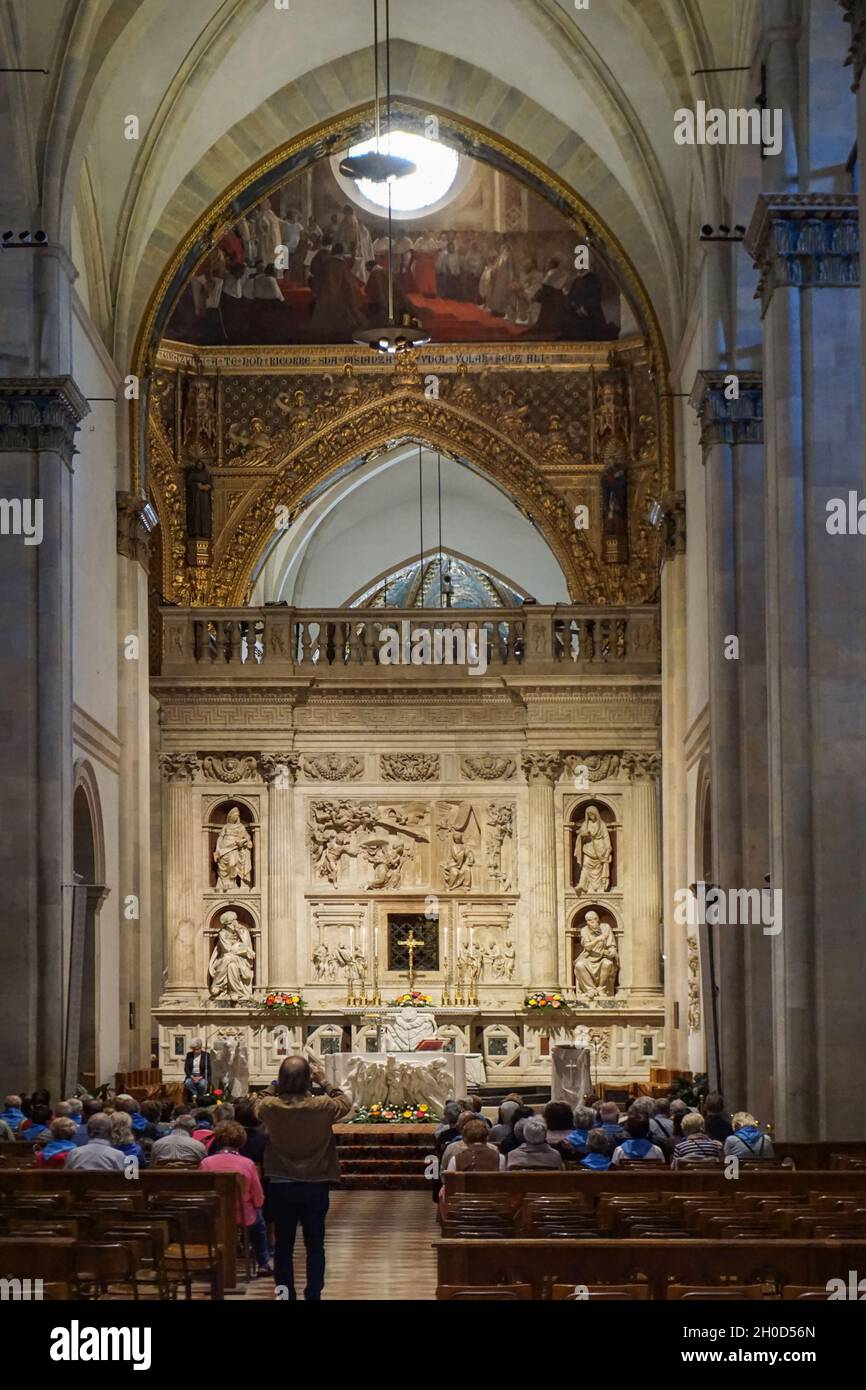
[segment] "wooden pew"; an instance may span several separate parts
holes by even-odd
[[[442,1239],[435,1243],[439,1285],[460,1286],[531,1283],[535,1299],[545,1297],[552,1284],[626,1284],[645,1278],[652,1299],[664,1300],[668,1283],[696,1285],[767,1283],[778,1294],[784,1285],[823,1287],[830,1278],[846,1277],[849,1269],[862,1269],[866,1260],[866,1240],[815,1241],[801,1240],[641,1240],[495,1239]]]
[[[816,1191],[842,1196],[866,1196],[866,1174],[856,1170],[798,1170],[742,1168],[738,1180],[726,1179],[723,1171],[712,1167],[673,1172],[647,1165],[646,1169],[634,1168],[619,1172],[521,1170],[516,1172],[449,1172],[443,1175],[446,1197],[453,1194],[543,1194],[551,1196],[584,1195],[595,1208],[603,1195],[630,1195],[680,1193],[728,1195],[732,1193],[803,1194]]]
[[[134,1181],[148,1196],[176,1192],[192,1196],[198,1194],[216,1195],[219,1201],[218,1239],[222,1249],[222,1272],[224,1289],[230,1291],[236,1288],[236,1210],[237,1188],[235,1174],[158,1168],[141,1171]],[[122,1194],[129,1191],[132,1184],[122,1173],[27,1169],[0,1169],[0,1208],[20,1193],[58,1191],[70,1191],[75,1196],[85,1191]]]

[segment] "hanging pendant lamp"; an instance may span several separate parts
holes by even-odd
[[[352,341],[388,355],[395,356],[430,342],[430,337],[410,315],[403,315],[400,324],[395,321],[394,302],[392,202],[391,190],[394,180],[416,172],[413,161],[380,151],[381,117],[379,88],[378,23],[379,0],[374,0],[375,117],[376,129],[376,150],[355,156],[349,154],[340,164],[340,173],[351,179],[368,179],[375,183],[385,182],[388,186],[388,322],[380,326],[358,331]],[[390,4],[390,0],[385,0],[386,108],[387,139],[390,146],[391,128]]]

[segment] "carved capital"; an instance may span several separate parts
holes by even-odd
[[[258,757],[258,766],[261,777],[270,786],[284,786],[292,785],[296,782],[300,767],[300,757],[295,753],[264,753]]]
[[[631,751],[626,751],[622,754],[621,767],[631,781],[647,781],[656,779],[661,773],[662,762],[661,754],[656,752],[650,753]]]
[[[853,68],[854,81],[851,90],[858,91],[866,58],[866,0],[838,0],[844,12],[844,18],[851,24],[852,38],[845,65]]]
[[[705,451],[717,444],[737,445],[763,442],[763,391],[761,374],[756,372],[739,372],[699,371],[689,402],[697,413],[701,424],[701,446]],[[732,376],[737,377],[736,398],[729,398],[733,389]]]
[[[757,295],[762,301],[765,314],[775,289],[783,288],[855,287],[859,285],[859,227],[857,194],[759,194],[745,243],[760,273]]]
[[[200,767],[198,756],[194,753],[173,753],[160,755],[160,763],[163,779],[169,783],[191,783],[198,774]]]
[[[116,495],[117,523],[117,552],[122,555],[141,564],[145,572],[149,572],[150,552],[149,534],[152,528],[148,523],[148,504],[144,498],[130,492],[118,491]]]
[[[89,405],[70,376],[52,378],[6,378],[0,382],[0,452],[56,452],[69,466],[75,453],[75,434],[80,422],[89,412]]]
[[[546,783],[551,786],[555,784],[563,768],[563,758],[561,752],[524,752],[521,756],[521,765],[528,782],[532,784]]]

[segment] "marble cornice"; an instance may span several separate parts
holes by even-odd
[[[704,452],[718,444],[736,445],[763,442],[763,386],[761,373],[750,371],[698,371],[689,403],[698,415],[701,427],[700,443]],[[739,379],[739,395],[737,399],[728,399],[725,394],[727,383],[733,374]]]
[[[756,297],[761,298],[765,314],[775,289],[782,288],[855,287],[859,285],[859,202],[856,194],[761,194],[758,198],[744,243],[760,274]]]
[[[850,23],[852,32],[851,44],[844,65],[852,67],[854,79],[851,90],[858,91],[866,59],[866,0],[838,0],[844,12],[844,18]]]
[[[0,381],[0,452],[53,452],[59,454],[69,466],[75,453],[75,433],[81,421],[89,412],[89,404],[70,375],[50,378],[5,378]]]

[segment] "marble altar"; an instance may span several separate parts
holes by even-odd
[[[464,1056],[455,1053],[425,1052],[351,1053],[330,1053],[323,1060],[326,1080],[329,1085],[339,1087],[350,1097],[356,1107],[388,1102],[392,1104],[427,1103],[438,1114],[449,1098],[466,1095],[466,1072]]]

